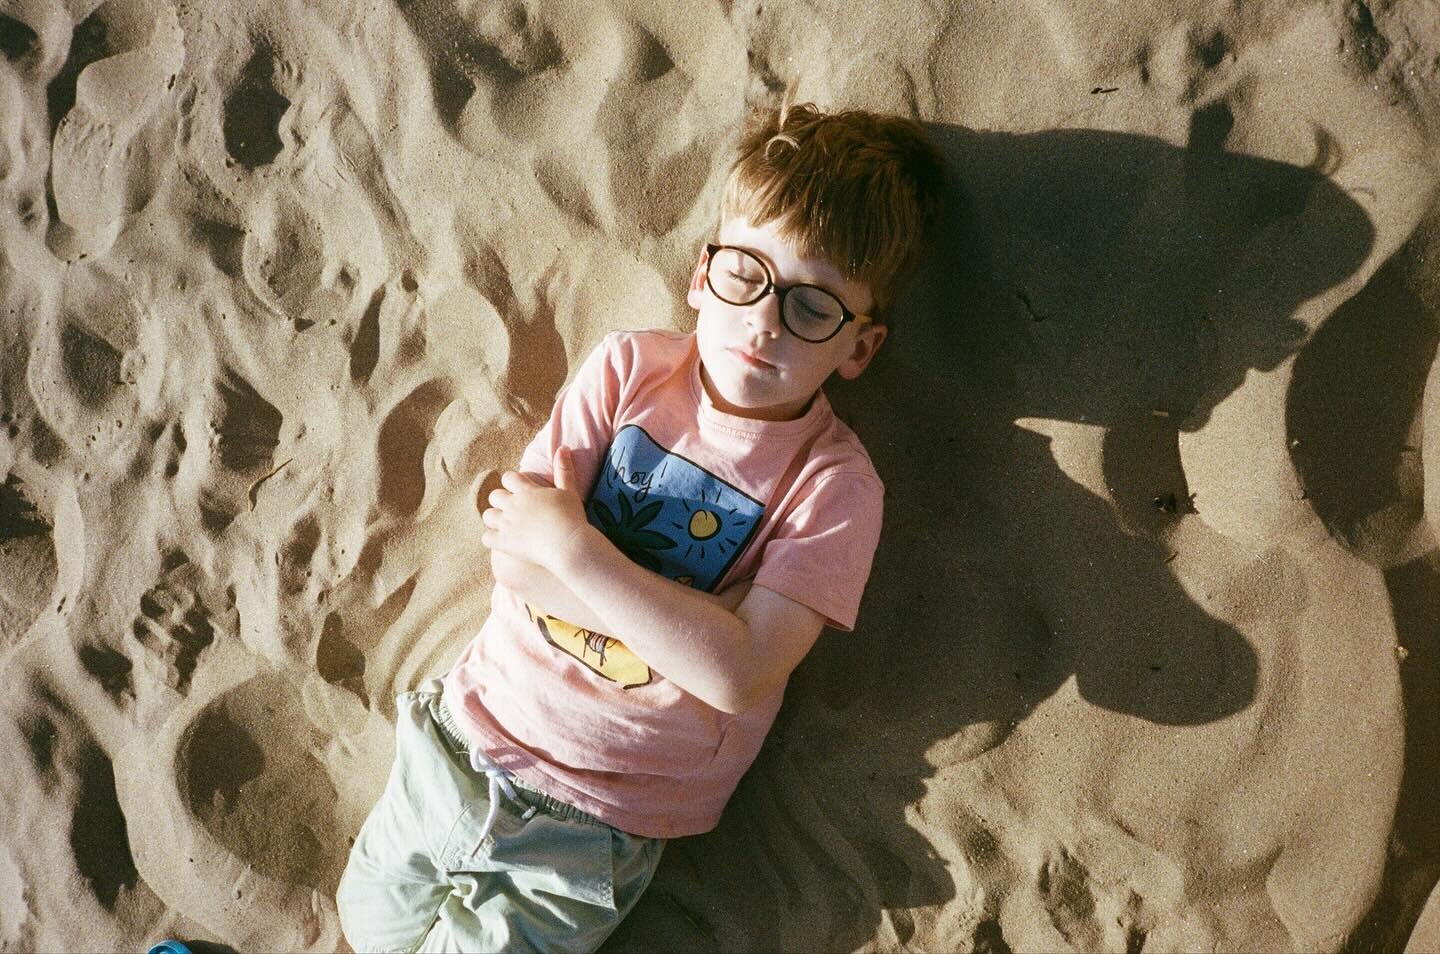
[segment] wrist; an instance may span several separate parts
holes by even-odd
[[[554,575],[563,579],[570,579],[588,562],[593,559],[597,543],[608,542],[599,531],[587,522],[579,524],[567,536],[561,544],[549,557],[547,569]]]

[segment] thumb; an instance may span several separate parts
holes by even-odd
[[[555,488],[570,490],[575,489],[576,481],[574,466],[570,450],[562,446],[555,451],[552,462]]]

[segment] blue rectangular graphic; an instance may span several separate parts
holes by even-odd
[[[763,505],[691,461],[660,446],[638,425],[625,425],[612,440],[586,507],[587,519],[633,561],[667,577],[710,593],[745,547],[763,515]]]

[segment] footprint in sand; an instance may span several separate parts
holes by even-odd
[[[1056,852],[1047,852],[1036,875],[1036,886],[1052,923],[1065,940],[1079,950],[1114,950],[1139,951],[1143,949],[1155,919],[1142,898],[1126,884],[1108,884],[1097,881],[1081,861],[1063,847]]]
[[[245,284],[265,308],[306,328],[313,324],[313,319],[306,317],[316,296],[322,289],[326,260],[324,236],[320,224],[288,190],[268,194],[250,215],[241,252],[241,265]]]
[[[116,458],[132,440],[131,422],[143,411],[141,391],[133,386],[143,362],[139,340],[144,313],[130,290],[99,270],[83,263],[67,269],[62,293],[57,303],[39,310],[24,378],[37,412],[31,427],[41,420],[73,451],[99,461]]]
[[[114,764],[88,729],[82,712],[73,711],[39,681],[21,680],[0,713],[0,737],[16,756],[7,768],[7,827],[11,847],[27,846],[19,856],[0,855],[0,945],[33,929],[32,943],[2,949],[112,949],[125,946],[115,931],[117,921],[145,921],[160,915],[159,902],[137,870],[129,835],[129,820],[118,799]],[[3,872],[6,867],[20,870],[23,889],[20,910],[12,910]],[[61,913],[52,906],[54,898],[63,898]],[[24,839],[13,839],[16,832],[25,832]]]
[[[99,6],[76,29],[69,60],[51,85],[49,106],[54,135],[51,157],[51,186],[57,218],[47,239],[52,250],[65,259],[104,253],[114,241],[123,215],[142,206],[151,192],[154,175],[151,159],[169,153],[164,143],[144,134],[171,93],[185,57],[184,36],[172,7],[138,0],[111,0]]]
[[[345,840],[337,835],[337,793],[317,753],[317,743],[299,691],[280,674],[261,674],[235,688],[203,709],[181,739],[179,786],[188,808],[218,843],[261,874],[282,883],[307,886],[333,895],[346,859]]]
[[[240,950],[335,950],[339,930],[332,899],[346,855],[347,839],[358,831],[360,815],[333,783],[327,767],[338,745],[330,728],[314,722],[294,674],[271,670],[242,675],[255,660],[235,641],[226,641],[211,648],[218,658],[209,663],[223,682],[207,684],[207,697],[177,700],[150,732],[134,736],[115,758],[115,780],[119,806],[127,809],[135,868],[171,910],[204,927],[204,934]],[[351,770],[341,757],[342,774]]]
[[[202,572],[182,554],[176,554],[166,561],[171,567],[158,583],[143,594],[129,634],[137,648],[133,654],[139,666],[182,695],[187,692],[201,654],[215,639],[215,625],[199,593],[205,583]]]
[[[660,37],[638,22],[622,24],[622,54],[619,74],[598,106],[595,123],[609,154],[608,179],[615,224],[632,223],[641,233],[659,235],[670,232],[690,213],[717,164],[726,158],[724,131],[728,125],[697,98],[692,73],[678,67]]]
[[[693,78],[704,70],[682,68],[664,37],[639,20],[619,16],[604,7],[538,9],[519,3],[487,4],[463,13],[452,0],[427,0],[402,9],[427,52],[436,107],[440,117],[462,143],[484,155],[493,150],[495,132],[516,143],[535,147],[534,172],[539,186],[561,210],[589,226],[616,233],[666,234],[688,215],[723,154],[723,135],[732,117],[716,112],[724,98],[713,88],[697,89]],[[597,140],[605,147],[599,163],[593,150],[575,145]],[[736,83],[734,106],[738,113],[740,88]]]
[[[273,53],[266,45],[260,44],[225,99],[222,131],[227,153],[237,162],[251,170],[272,163],[284,146],[277,129],[291,102],[276,89],[273,78],[275,66]]]

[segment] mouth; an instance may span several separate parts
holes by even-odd
[[[762,370],[774,370],[776,366],[773,364],[760,358],[754,354],[741,348],[731,348],[730,350],[742,363],[754,368]]]

